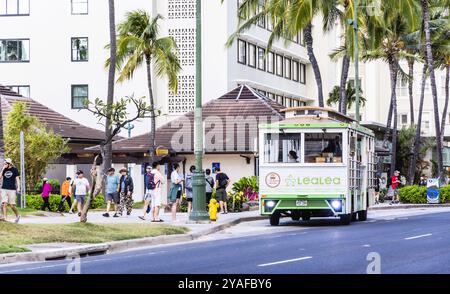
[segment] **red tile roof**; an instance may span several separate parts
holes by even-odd
[[[20,101],[26,103],[28,107],[28,112],[32,115],[38,117],[48,128],[52,129],[55,133],[60,135],[65,138],[70,138],[71,140],[82,141],[89,141],[100,142],[104,136],[104,132],[91,128],[82,125],[47,107],[30,98],[24,97],[17,93],[12,91],[8,88],[0,85],[0,94],[3,120],[5,121],[14,104]]]
[[[214,142],[214,144],[207,142],[205,147],[207,152],[214,153],[233,152],[239,153],[252,152],[254,141],[258,133],[258,124],[278,120],[284,119],[284,115],[281,111],[285,107],[260,94],[248,86],[244,85],[233,90],[219,98],[209,102],[203,106],[203,123],[206,118],[205,134],[211,136],[211,130],[216,130],[216,135],[214,140],[205,140]],[[181,153],[192,153],[194,146],[193,140],[194,136],[194,112],[190,112],[173,121],[158,128],[156,132],[156,145]],[[150,147],[150,132],[142,135],[127,139],[119,140],[113,143],[113,150],[116,152],[147,152]],[[187,139],[191,143],[185,145],[183,149],[173,147],[177,145],[177,137],[181,142]],[[221,132],[217,132],[217,123],[224,126]],[[227,120],[235,124],[234,126],[227,125]],[[231,145],[230,148],[226,148],[227,143]],[[234,133],[232,138],[229,133]],[[234,144],[229,143],[234,140]]]

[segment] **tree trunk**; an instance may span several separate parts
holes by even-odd
[[[305,41],[307,49],[308,56],[312,66],[314,73],[317,86],[318,94],[318,102],[320,107],[324,107],[324,104],[322,80],[319,66],[313,50],[312,24],[310,23],[305,27],[304,32]]]
[[[391,131],[392,120],[393,106],[392,96],[391,95],[391,100],[389,106],[388,115],[387,119],[386,128],[387,128],[383,138],[383,147],[386,148],[387,148],[387,142],[388,142]]]
[[[441,138],[442,144],[444,141],[445,131],[447,114],[448,110],[449,98],[449,90],[450,70],[450,65],[448,65],[446,66],[446,70],[445,89],[445,101],[444,108],[442,116],[441,125]]]
[[[149,95],[149,99],[151,110],[151,122],[150,143],[150,148],[149,152],[150,156],[150,161],[152,161],[155,154],[156,146],[156,123],[155,106],[152,87],[152,79],[151,62],[151,58],[150,56],[146,56],[146,60],[147,78]]]
[[[389,62],[390,75],[391,83],[391,100],[392,108],[393,124],[392,139],[391,158],[390,175],[391,177],[396,169],[396,165],[397,131],[397,110],[396,91],[398,72],[398,64],[395,58],[391,58]]]
[[[414,184],[417,161],[418,155],[420,150],[421,128],[423,108],[425,92],[425,88],[427,75],[427,70],[428,68],[426,64],[424,64],[423,69],[421,87],[421,93],[419,105],[419,108],[417,124],[415,137],[412,146],[411,145],[410,162],[408,172],[408,180],[410,185]]]
[[[107,105],[110,106],[114,103],[114,95],[115,73],[116,58],[117,48],[116,36],[115,19],[115,15],[114,0],[108,0],[109,4],[109,19],[110,41],[110,63],[108,75],[108,84]],[[109,142],[104,145],[104,154],[102,154],[102,158],[103,162],[102,167],[103,172],[108,169],[112,166],[112,140],[109,140],[111,135],[112,130],[111,121],[109,118],[106,118],[105,129],[105,142]]]
[[[340,86],[339,109],[340,112],[345,115],[347,114],[347,100],[348,98],[346,94],[346,88],[350,63],[350,59],[348,55],[344,55],[342,62],[342,69],[340,82]]]
[[[408,62],[409,76],[410,78],[408,82],[409,99],[410,113],[410,125],[413,126],[414,126],[415,119],[414,110],[414,98],[413,93],[414,73],[414,59],[410,58],[408,58]]]
[[[441,181],[443,178],[443,157],[442,148],[441,133],[439,115],[438,99],[435,76],[433,55],[431,45],[431,38],[429,21],[430,19],[428,7],[428,0],[421,0],[421,5],[422,7],[425,36],[426,60],[429,68],[432,93],[434,109],[434,115],[436,138],[436,147],[437,161],[438,177]]]
[[[87,217],[88,211],[90,208],[91,204],[97,195],[101,192],[102,188],[102,175],[97,172],[97,164],[98,156],[96,156],[92,165],[91,170],[91,184],[92,182],[91,188],[89,192],[89,197],[87,197],[86,201],[83,208],[81,212],[80,221],[84,223],[87,222]]]

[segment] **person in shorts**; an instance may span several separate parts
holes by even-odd
[[[151,185],[150,183],[151,179],[153,176],[152,171],[152,167],[147,165],[146,169],[146,173],[144,176],[144,183],[145,191],[144,200],[143,215],[138,217],[143,220],[145,220],[146,213],[150,213],[151,209],[151,206],[152,196],[150,192]]]
[[[107,203],[106,212],[102,216],[107,217],[111,216],[109,214],[111,207],[112,203],[114,206],[114,210],[115,212],[114,217],[119,217],[117,216],[117,212],[119,201],[119,196],[118,191],[117,193],[119,183],[119,179],[118,175],[115,174],[115,170],[114,168],[110,168],[107,172],[106,185],[106,199]]]
[[[400,172],[396,170],[394,173],[394,174],[391,179],[391,188],[393,192],[393,197],[391,202],[390,205],[394,204],[399,203],[398,197],[399,193],[398,188],[400,183],[400,179],[399,178]]]
[[[81,213],[84,206],[85,200],[86,195],[87,195],[90,188],[90,186],[88,180],[84,177],[84,173],[81,169],[75,174],[77,174],[77,178],[73,181],[73,188],[75,191],[74,195],[77,202],[78,217],[79,216],[81,216]]]
[[[186,198],[186,199],[188,203],[188,207],[187,212],[188,214],[192,212],[193,191],[193,172],[195,171],[195,167],[196,166],[192,165],[189,170],[189,172],[186,176],[185,182]]]
[[[18,223],[20,219],[20,215],[16,207],[16,192],[20,194],[20,181],[19,172],[13,164],[11,159],[7,158],[5,161],[0,177],[3,180],[1,190],[1,199],[2,211],[3,215],[0,219],[0,221],[7,221],[7,206],[9,205],[15,214],[15,222]]]
[[[210,169],[206,169],[205,174],[206,172],[205,178],[206,184],[205,188],[206,196],[206,202],[207,208],[212,197],[212,193],[215,185],[215,181],[213,177],[211,175],[211,171]]]
[[[180,167],[178,163],[173,164],[173,170],[171,174],[171,186],[169,194],[169,199],[172,205],[171,209],[172,217],[172,222],[176,222],[176,213],[180,204],[180,200],[182,195],[182,188],[183,178],[180,173]]]
[[[152,173],[154,178],[155,188],[152,190],[150,190],[151,197],[152,217],[152,222],[160,222],[164,221],[159,218],[159,213],[161,205],[161,197],[162,199],[161,192],[161,187],[164,183],[164,178],[160,171],[160,165],[157,161],[152,164]]]
[[[222,214],[226,214],[228,213],[227,202],[227,194],[226,189],[230,182],[229,178],[226,174],[222,172],[220,168],[216,168],[216,198],[219,202],[221,211]]]

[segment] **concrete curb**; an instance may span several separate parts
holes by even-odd
[[[409,204],[405,205],[399,204],[401,205],[395,204],[397,205],[387,206],[381,206],[369,207],[369,211],[385,210],[400,209],[423,208],[431,208],[446,207],[450,207],[450,204]]]
[[[16,253],[0,254],[0,264],[6,264],[22,262],[40,262],[48,260],[63,259],[75,256],[85,256],[112,253],[115,253],[147,246],[178,243],[191,241],[199,238],[203,236],[215,233],[243,222],[253,221],[265,219],[267,217],[259,216],[253,216],[249,217],[244,217],[236,219],[230,221],[198,232],[178,235],[165,235],[161,236],[110,242],[97,244],[77,246],[75,247],[35,252]]]

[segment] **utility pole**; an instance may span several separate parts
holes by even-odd
[[[207,221],[209,218],[206,209],[205,174],[204,173],[202,164],[203,156],[203,133],[202,110],[202,30],[201,32],[202,25],[201,0],[196,0],[196,93],[194,125],[194,142],[195,164],[196,168],[193,175],[193,210],[189,217],[189,221],[196,222],[200,222]]]
[[[359,41],[358,14],[358,0],[354,0],[354,12],[353,27],[355,32],[354,39],[354,54],[355,76],[355,84],[354,82],[355,90],[355,105],[356,109],[355,114],[355,118],[358,123],[360,122],[360,98],[359,71]]]
[[[25,148],[24,133],[22,130],[20,133],[20,168],[21,172],[20,177],[20,186],[21,200],[20,207],[25,209],[26,205],[26,184],[25,171]]]

